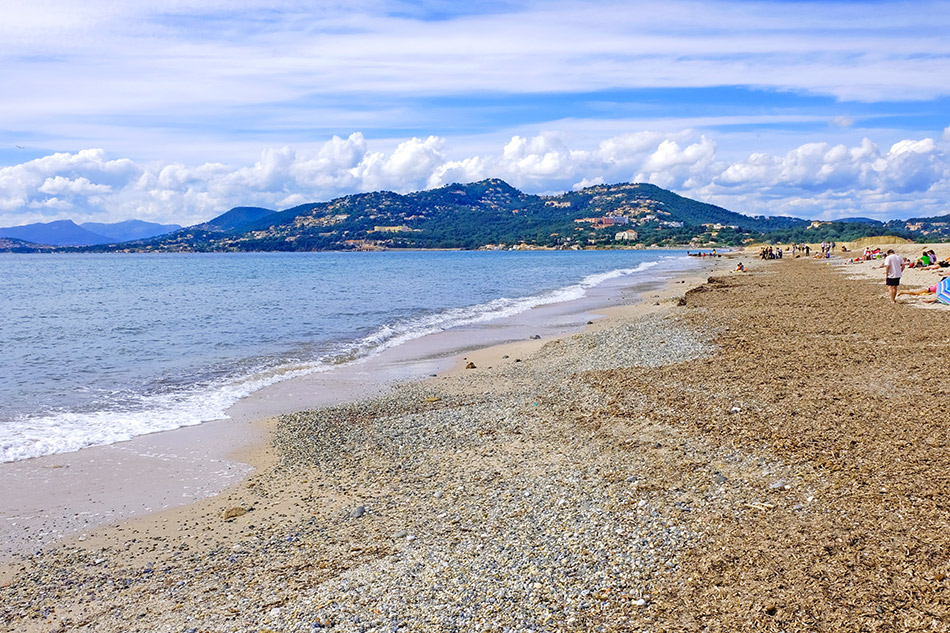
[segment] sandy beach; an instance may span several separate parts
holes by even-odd
[[[642,303],[611,310],[582,333],[466,351],[453,369],[369,399],[280,415],[255,430],[263,439],[241,458],[256,469],[251,477],[209,499],[95,529],[4,565],[0,580],[0,623],[8,631],[673,631],[799,631],[950,630],[950,536],[946,500],[950,456],[946,434],[950,308],[916,310],[917,297],[890,305],[876,263],[846,264],[839,258],[760,261],[746,253],[747,274],[730,272],[736,259],[709,260],[718,269],[647,292]],[[906,272],[907,285],[926,282],[924,270]]]

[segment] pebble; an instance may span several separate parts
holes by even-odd
[[[675,570],[677,553],[696,538],[637,492],[639,451],[611,451],[611,444],[594,444],[574,424],[570,410],[603,410],[604,396],[573,379],[577,372],[659,365],[707,357],[711,349],[699,333],[673,326],[658,315],[545,343],[535,355],[491,370],[493,389],[477,388],[475,395],[453,396],[426,383],[400,386],[391,396],[280,417],[273,439],[281,464],[247,493],[265,499],[280,489],[282,477],[307,477],[314,492],[301,500],[301,519],[281,521],[265,510],[266,519],[241,527],[241,543],[215,545],[212,533],[167,557],[151,573],[141,574],[142,567],[99,575],[67,587],[61,580],[64,560],[52,560],[46,576],[39,575],[30,602],[38,595],[99,592],[117,596],[109,598],[113,611],[150,608],[137,600],[147,593],[156,605],[183,605],[180,609],[154,607],[148,616],[149,630],[184,631],[188,628],[256,633],[260,631],[583,631],[594,616],[600,623],[619,621],[631,604],[643,608],[654,580]],[[96,630],[105,633],[127,630],[127,620],[105,611],[97,617]],[[358,493],[365,503],[355,506],[345,496]],[[479,381],[484,372],[466,374],[462,381]],[[169,541],[168,547],[184,547],[184,539]],[[122,592],[117,587],[138,585],[134,592]],[[372,506],[371,520],[347,521],[366,516]]]

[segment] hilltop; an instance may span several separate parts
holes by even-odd
[[[461,248],[580,248],[625,245],[676,245],[700,243],[737,243],[745,236],[759,236],[765,231],[806,226],[804,219],[748,217],[714,205],[699,202],[649,184],[626,183],[596,186],[573,192],[547,196],[527,194],[496,178],[478,182],[452,185],[403,195],[387,191],[350,195],[326,202],[310,203],[279,211],[253,207],[237,207],[210,221],[154,239],[91,249],[114,251],[298,251]]]
[[[78,225],[69,219],[44,223],[34,223],[20,226],[0,228],[0,237],[18,241],[26,244],[25,248],[36,248],[40,245],[53,246],[83,246],[114,243],[151,238],[183,228],[176,224],[165,225],[137,220],[131,220],[115,223],[100,223],[88,222]],[[9,250],[1,247],[0,250]]]
[[[406,194],[384,191],[356,194],[281,210],[243,206],[234,208],[207,222],[146,239],[117,243],[116,239],[63,250],[89,252],[210,252],[426,249],[589,248],[673,246],[698,247],[731,246],[763,241],[775,243],[842,241],[887,234],[910,240],[938,241],[950,237],[950,216],[884,223],[866,218],[850,218],[832,223],[785,217],[748,216],[679,195],[654,185],[642,183],[599,185],[555,195],[529,195],[496,178]]]

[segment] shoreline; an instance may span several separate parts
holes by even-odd
[[[485,327],[463,327],[428,336],[388,350],[367,361],[279,382],[243,398],[228,410],[229,418],[140,436],[124,442],[3,464],[0,468],[10,491],[0,497],[0,543],[0,564],[59,543],[83,542],[102,527],[205,502],[241,486],[249,477],[271,465],[269,447],[275,416],[377,397],[407,381],[417,381],[448,372],[465,356],[476,358],[496,348],[499,324],[492,322]],[[611,302],[642,302],[640,295],[662,295],[650,282],[633,280],[622,286],[645,285],[646,289],[629,295],[621,288],[608,291],[617,295],[588,297],[570,302],[540,306],[506,321],[504,336],[533,350],[552,338],[580,330],[606,310]],[[683,274],[661,270],[663,276]],[[689,266],[705,270],[710,266]]]
[[[644,314],[599,320],[578,334],[465,353],[476,369],[459,368],[371,400],[282,416],[275,426],[273,466],[219,497],[179,510],[126,522],[85,542],[66,544],[7,567],[0,584],[0,621],[12,631],[296,631],[667,630],[943,631],[950,617],[946,490],[950,490],[950,457],[943,414],[950,378],[924,370],[950,363],[950,310],[924,311],[887,303],[883,279],[849,279],[844,267],[804,258],[749,262],[748,274],[716,272],[676,300],[641,304]]]

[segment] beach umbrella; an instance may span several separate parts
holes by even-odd
[[[949,276],[942,279],[938,284],[936,296],[939,302],[950,305],[950,276]]]

